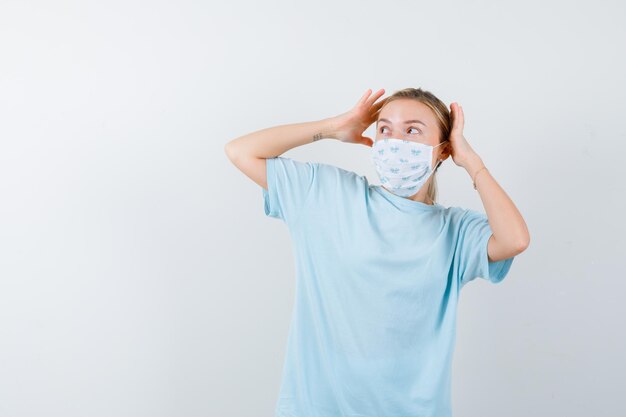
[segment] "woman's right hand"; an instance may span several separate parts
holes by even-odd
[[[343,142],[350,143],[361,144],[372,147],[373,141],[371,138],[363,136],[364,131],[373,123],[378,119],[378,114],[385,101],[383,100],[376,102],[384,93],[384,89],[378,90],[374,95],[370,97],[372,90],[368,89],[353,108],[347,112],[333,118],[335,129],[333,137]]]

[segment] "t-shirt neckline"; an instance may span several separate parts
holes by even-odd
[[[436,202],[432,205],[417,201],[412,200],[395,194],[387,190],[381,185],[373,185],[372,188],[381,195],[388,200],[395,204],[414,210],[419,210],[432,211],[440,209],[442,206]]]

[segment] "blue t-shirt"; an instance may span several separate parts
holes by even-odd
[[[487,243],[492,233],[486,215],[473,210],[421,203],[393,194],[380,186],[369,184],[366,177],[329,164],[297,161],[286,157],[266,159],[268,189],[262,188],[265,215],[284,220],[291,236],[296,269],[296,294],[289,332],[281,385],[276,406],[276,417],[451,417],[451,366],[456,334],[456,315],[459,292],[464,285],[478,276],[496,284],[506,277],[514,258],[493,262],[488,262]]]

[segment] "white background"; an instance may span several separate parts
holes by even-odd
[[[261,188],[232,165],[222,151],[226,141],[274,125],[317,120],[343,113],[353,106],[367,88],[386,88],[386,96],[404,87],[423,87],[449,104],[458,100],[466,114],[465,136],[524,215],[531,234],[530,248],[516,259],[506,280],[497,285],[479,279],[466,286],[461,297],[453,375],[454,416],[624,416],[625,337],[624,198],[626,8],[622,1],[428,2],[394,1],[307,2],[95,1],[0,1],[0,417],[51,416],[183,416],[273,416],[294,294],[294,262],[286,224],[264,215]],[[284,156],[333,164],[363,174],[378,184],[366,147],[326,140],[288,151]],[[484,209],[467,173],[448,160],[438,172],[441,204]]]

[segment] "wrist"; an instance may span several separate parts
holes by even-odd
[[[328,139],[333,139],[337,140],[338,122],[336,117],[328,117],[330,118],[322,119],[320,122],[322,126],[321,129],[323,138]]]
[[[483,172],[481,171],[488,171],[481,158],[477,156],[471,158],[465,166],[465,168],[470,176],[472,181],[473,188],[476,190],[477,188],[476,180],[477,176]]]
[[[467,171],[469,175],[473,177],[478,170],[485,166],[484,162],[482,160],[478,154],[472,154],[471,156],[467,158],[463,165],[463,168]]]

